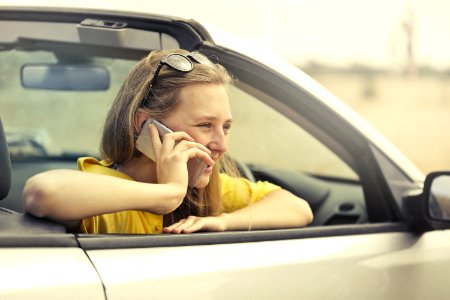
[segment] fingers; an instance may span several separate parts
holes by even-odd
[[[163,228],[163,233],[179,234],[182,233],[191,233],[201,231],[224,231],[225,229],[224,225],[218,218],[214,217],[203,217],[190,216],[186,219],[183,219],[176,223],[170,226]]]
[[[202,151],[208,154],[208,157],[211,153],[211,151],[203,145],[199,143],[191,141],[186,141],[184,140],[175,145],[174,149],[179,151],[183,151],[188,150],[192,148],[197,148]]]
[[[191,142],[186,142],[188,143],[182,143],[185,145],[180,145],[180,149],[179,147],[180,152],[184,152],[188,157],[189,158],[199,157],[206,165],[214,165],[215,161],[210,157],[210,151],[200,144]],[[206,149],[207,151],[204,150]]]
[[[189,135],[185,132],[172,132],[174,133],[169,133],[164,135],[162,144],[163,146],[162,151],[165,153],[170,153],[174,148],[176,144],[182,141],[187,141],[194,142],[194,139]]]
[[[163,228],[163,232],[166,233],[178,234],[183,233],[192,233],[198,231],[202,229],[202,221],[201,223],[202,218],[197,217],[193,216],[191,216],[186,219],[183,219],[178,222],[173,224],[170,226]]]
[[[150,137],[155,155],[155,159],[159,160],[162,152],[166,153],[170,153],[174,148],[176,144],[183,140],[190,141],[194,141],[192,137],[190,137],[187,133],[183,132],[178,132],[168,133],[163,136],[161,141],[160,133],[157,128],[154,124],[150,124],[148,128],[149,129]]]
[[[163,138],[163,142],[158,144],[163,146],[157,150],[159,150],[159,155],[163,154],[161,153],[167,154],[175,152],[180,153],[185,153],[189,158],[198,157],[207,165],[212,165],[215,163],[210,156],[211,152],[208,148],[201,144],[194,141],[193,138],[184,132],[176,132],[167,134]]]
[[[188,160],[192,158],[196,157],[209,166],[213,166],[215,162],[211,157],[211,151],[203,145],[194,141],[192,137],[185,132],[172,132],[165,134],[162,141],[160,140],[158,130],[154,125],[150,125],[149,128],[155,155],[155,159],[157,170],[157,179],[158,183],[173,183],[187,187],[189,180]]]

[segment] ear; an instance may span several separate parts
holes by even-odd
[[[140,134],[144,122],[149,118],[148,114],[140,110],[137,110],[134,119],[134,128],[137,133]]]

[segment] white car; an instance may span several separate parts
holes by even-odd
[[[207,29],[195,21],[151,14],[83,9],[60,9],[2,6],[0,11],[0,115],[5,133],[0,135],[0,195],[2,199],[0,213],[0,299],[361,299],[450,299],[450,255],[450,208],[449,172],[431,173],[426,178],[410,161],[341,101],[295,67],[258,49],[243,46],[217,30]],[[243,174],[251,180],[267,180],[279,185],[308,201],[314,212],[314,221],[308,228],[180,235],[89,235],[68,233],[62,225],[23,214],[22,191],[25,181],[34,174],[54,168],[76,168],[76,157],[96,156],[103,119],[123,80],[132,66],[152,49],[182,48],[199,51],[223,64],[237,79],[231,93],[234,120],[230,156],[237,160]]]

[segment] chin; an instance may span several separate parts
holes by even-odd
[[[202,189],[200,188],[204,188],[208,185],[210,178],[209,174],[205,174],[201,175],[195,186],[197,188]]]

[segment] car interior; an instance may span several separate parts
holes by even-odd
[[[3,126],[0,118],[0,160],[0,185],[1,183],[0,190],[0,200],[4,199],[8,195],[11,183],[11,165],[9,157],[9,154],[6,141],[6,135],[5,137]]]
[[[322,143],[323,139],[314,135],[314,130],[304,129],[279,107],[286,96],[267,95],[255,86],[250,87],[249,74],[240,73],[227,59],[226,50],[222,56],[218,50],[208,46],[201,47],[199,39],[207,40],[211,39],[201,26],[195,25],[201,37],[195,36],[187,23],[158,20],[145,22],[138,18],[125,21],[113,17],[107,21],[97,16],[88,17],[71,13],[64,17],[30,15],[30,21],[10,20],[2,11],[0,24],[5,33],[0,39],[0,65],[3,70],[0,79],[2,87],[0,105],[5,132],[0,134],[1,161],[0,166],[0,195],[3,199],[0,203],[0,230],[54,232],[65,232],[63,225],[24,214],[22,203],[22,190],[27,179],[40,172],[53,169],[76,169],[76,158],[84,156],[98,156],[98,143],[105,114],[123,80],[133,65],[151,49],[185,48],[191,50],[199,50],[223,63],[237,79],[236,87],[231,90],[232,105],[236,126],[233,132],[239,132],[232,141],[233,147],[229,155],[235,159],[242,174],[250,180],[266,180],[279,185],[309,202],[315,217],[311,226],[316,226],[369,223],[369,217],[367,212],[365,195],[359,178],[357,165],[352,165],[350,155],[344,155]],[[274,155],[275,147],[280,154]],[[290,143],[284,142],[287,135]]]

